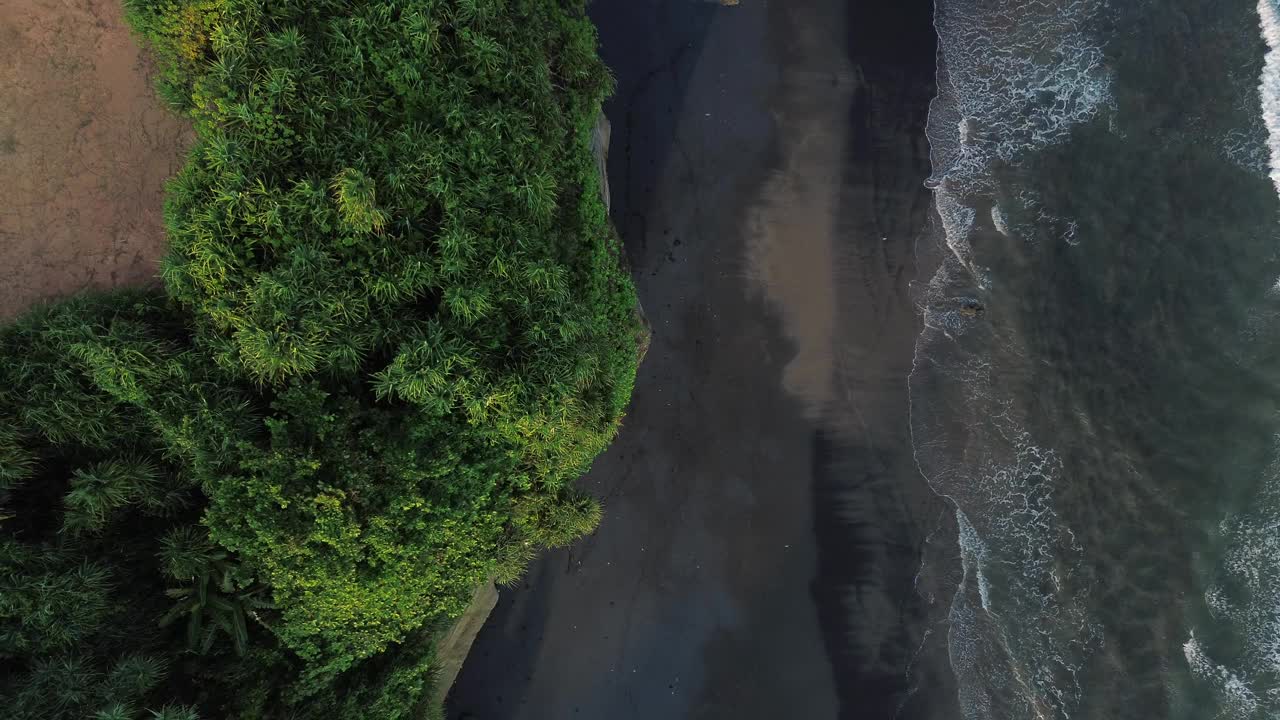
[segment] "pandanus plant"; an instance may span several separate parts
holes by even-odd
[[[171,531],[163,540],[160,555],[166,576],[184,583],[183,587],[169,588],[165,593],[177,603],[159,620],[160,627],[167,627],[185,617],[188,649],[201,655],[208,654],[219,636],[229,637],[236,655],[244,655],[248,646],[248,620],[264,623],[256,611],[274,607],[264,596],[265,586],[241,575],[239,567],[225,550],[218,549],[198,527],[184,526]]]

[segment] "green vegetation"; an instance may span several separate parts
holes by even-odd
[[[162,266],[166,292],[137,290],[83,297],[33,311],[0,333],[0,713],[9,718],[430,718],[434,642],[486,578],[515,579],[538,548],[569,543],[599,522],[600,508],[571,485],[614,436],[634,380],[639,335],[634,296],[601,201],[588,137],[609,83],[580,3],[543,0],[127,0],[128,17],[162,62],[161,96],[194,124],[198,141],[169,189],[165,215],[171,249]]]

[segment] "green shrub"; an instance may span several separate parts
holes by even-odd
[[[460,614],[474,587],[492,572],[497,539],[510,515],[502,487],[515,473],[514,453],[500,443],[485,443],[482,431],[405,405],[384,406],[322,389],[317,381],[300,381],[277,394],[267,421],[268,437],[263,443],[241,443],[205,474],[210,501],[205,518],[216,540],[248,562],[272,587],[282,614],[274,627],[277,636],[311,664],[311,674],[328,678],[436,618]]]
[[[0,554],[5,570],[0,580],[0,664],[6,671],[0,683],[0,715],[15,720],[78,720],[96,715],[136,719],[140,703],[154,696],[167,674],[166,663],[149,636],[151,628],[138,626],[121,603],[116,570],[99,561],[83,561],[79,548],[57,545],[26,547],[8,538],[0,540]]]
[[[200,137],[186,167],[171,184],[166,212],[171,248],[162,269],[169,293],[195,312],[198,344],[227,372],[244,374],[273,398],[264,412],[265,434],[236,440],[197,470],[210,501],[206,520],[216,541],[235,552],[271,586],[283,613],[273,630],[323,677],[341,671],[437,617],[460,613],[475,584],[496,570],[501,545],[563,543],[593,525],[563,491],[610,442],[630,393],[636,365],[634,298],[600,200],[588,135],[610,83],[581,7],[537,0],[257,1],[189,2],[132,0],[129,17],[162,57],[166,87],[190,88],[184,107]],[[203,63],[192,64],[192,45],[208,36]],[[515,522],[518,507],[538,507]]]
[[[143,406],[163,406],[162,393],[193,395],[178,369],[183,340],[180,322],[174,325],[175,308],[153,293],[123,291],[110,295],[87,296],[34,311],[0,331],[0,459],[3,463],[0,531],[0,716],[18,719],[142,718],[145,708],[165,705],[183,682],[170,676],[172,653],[154,620],[168,605],[154,551],[154,533],[163,528],[193,523],[202,497],[156,430],[159,416]]]

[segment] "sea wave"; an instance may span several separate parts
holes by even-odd
[[[910,380],[912,441],[920,471],[956,508],[963,577],[951,605],[950,650],[965,719],[1141,717],[1122,697],[1153,701],[1167,717],[1249,720],[1280,717],[1280,499],[1280,435],[1269,468],[1259,477],[1260,448],[1274,429],[1280,337],[1280,291],[1260,287],[1273,281],[1280,241],[1267,230],[1268,177],[1280,195],[1280,0],[1261,0],[1256,7],[1266,58],[1260,58],[1250,5],[1176,7],[1134,2],[1115,10],[1093,1],[938,0],[939,90],[928,117],[937,228],[919,252],[927,280],[915,288],[924,319]],[[1165,39],[1151,28],[1196,38],[1166,57],[1188,59],[1186,72],[1167,75],[1135,66],[1133,58]],[[1199,416],[1229,420],[1221,431],[1196,427]],[[1123,545],[1126,529],[1154,547],[1135,550]],[[1129,409],[1104,396],[1115,389],[1136,402]],[[1130,194],[1128,186],[1151,180],[1157,185],[1146,194]],[[1106,65],[1104,47],[1117,59],[1118,82]],[[1220,85],[1189,83],[1195,76],[1223,79]],[[1096,180],[1092,186],[1066,186],[1079,176]],[[1094,35],[1109,27],[1108,48]],[[1112,532],[1111,520],[1134,525]],[[1118,141],[1118,127],[1134,134]]]
[[[925,320],[911,376],[912,435],[917,464],[936,491],[956,503],[963,577],[951,606],[950,652],[964,715],[969,720],[1070,717],[1080,699],[1080,667],[1099,648],[1101,635],[1086,614],[1090,585],[1075,578],[1086,552],[1054,505],[1057,490],[1064,481],[1062,462],[1049,441],[1034,436],[1017,401],[1028,389],[1017,385],[1028,361],[1021,340],[988,299],[996,279],[974,254],[974,234],[990,228],[1015,243],[1031,237],[1015,218],[1045,220],[1033,197],[995,196],[994,168],[1015,167],[1036,151],[1065,141],[1076,126],[1095,120],[1112,108],[1111,82],[1100,45],[1087,30],[1105,4],[1088,0],[1070,2],[938,0],[934,16],[939,39],[938,95],[930,107],[929,126],[933,172],[929,181],[938,215],[936,266],[926,285],[917,287]],[[1076,243],[1074,223],[1064,217],[1059,219],[1062,241]]]
[[[1067,2],[1011,0],[978,3],[971,0],[943,0],[936,4],[935,22],[946,73],[940,73],[939,101],[931,108],[930,131],[934,168],[932,181],[936,184],[946,179],[969,190],[984,185],[992,161],[1015,164],[1030,151],[1066,140],[1073,127],[1092,120],[1112,105],[1111,84],[1102,49],[1085,28],[1106,5],[1090,0]]]
[[[971,239],[979,218],[973,199],[993,192],[991,172],[994,165],[1015,166],[1031,153],[1065,140],[1073,128],[1113,109],[1110,77],[1100,44],[1089,35],[1085,27],[1101,13],[1106,4],[1092,0],[1067,2],[1004,0],[979,3],[972,0],[942,0],[936,4],[935,24],[940,42],[937,96],[931,104],[927,132],[931,149],[932,173],[926,184],[933,190],[944,244],[959,267],[938,269],[944,275],[965,274],[980,288],[990,286],[989,273],[974,260]],[[1025,228],[1008,225],[1009,212],[993,203],[989,211],[991,225],[1003,234],[1030,238]],[[1012,208],[1041,221],[1048,216],[1028,190],[1016,196],[1022,207]],[[1077,224],[1068,218],[1052,218],[1062,225],[1061,240],[1076,245]],[[951,281],[940,277],[931,286],[950,285]]]
[[[1275,580],[1280,577],[1280,434],[1274,439],[1270,465],[1264,470],[1257,491],[1249,497],[1243,508],[1227,515],[1218,528],[1220,551],[1216,553],[1213,576],[1203,598],[1210,617],[1201,620],[1189,634],[1183,649],[1189,669],[1215,693],[1222,719],[1243,720],[1280,717],[1280,585]],[[1268,175],[1280,193],[1280,8],[1274,0],[1258,0],[1257,11],[1261,35],[1267,46],[1257,92],[1269,153]],[[1265,302],[1250,311],[1238,361],[1247,366],[1274,351],[1275,328],[1280,325],[1280,281],[1276,282]],[[1236,131],[1228,137],[1231,157],[1258,165],[1254,129]],[[1280,426],[1280,418],[1272,418],[1272,426]]]
[[[1192,672],[1212,688],[1222,709],[1220,717],[1241,720],[1276,717],[1280,710],[1280,587],[1275,580],[1280,577],[1280,436],[1276,437],[1275,457],[1258,492],[1248,502],[1249,510],[1232,514],[1222,521],[1219,530],[1225,549],[1217,565],[1217,577],[1205,592],[1205,601],[1213,620],[1204,624],[1202,635],[1213,633],[1213,640],[1207,641],[1192,630],[1184,647],[1185,656]]]

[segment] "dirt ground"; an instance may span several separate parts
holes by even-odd
[[[87,289],[152,282],[163,249],[162,184],[178,169],[190,135],[185,124],[159,104],[151,89],[152,66],[123,21],[121,0],[0,0],[0,317],[9,317],[35,302]]]

